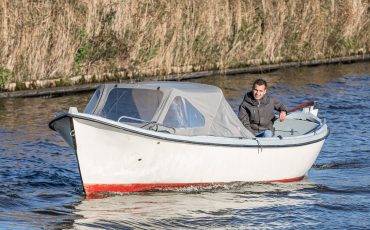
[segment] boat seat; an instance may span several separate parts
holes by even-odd
[[[318,124],[314,122],[306,120],[290,119],[286,119],[283,123],[278,120],[275,121],[273,126],[275,131],[274,134],[275,137],[281,136],[282,137],[290,137],[295,136],[304,135],[312,131],[317,128]]]

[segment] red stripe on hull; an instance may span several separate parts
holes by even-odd
[[[149,190],[155,188],[178,187],[195,186],[202,186],[212,184],[214,183],[159,183],[153,184],[155,183],[151,184],[87,184],[85,185],[85,189],[86,193],[97,192],[133,192],[144,191]]]
[[[120,192],[124,193],[146,191],[157,188],[182,187],[193,186],[205,186],[213,184],[223,184],[223,182],[214,182],[210,183],[164,183],[142,184],[85,184],[84,186],[86,194],[90,199],[96,197],[96,193],[109,192]],[[262,181],[268,183],[277,182],[281,182],[285,183],[299,181],[305,177],[303,176],[300,177],[268,181]]]
[[[212,184],[223,184],[221,183],[157,183],[155,184],[85,184],[84,186],[86,194],[88,198],[99,198],[101,197],[97,194],[99,193],[106,192],[119,192],[124,193],[135,192],[146,191],[157,188],[179,187],[196,186],[206,186]]]
[[[286,183],[300,181],[305,177],[303,176],[299,177],[286,179],[276,180],[269,181],[265,181],[266,183],[279,182]]]

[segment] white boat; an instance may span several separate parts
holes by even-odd
[[[289,114],[284,122],[274,122],[275,133],[273,138],[255,138],[242,124],[224,97],[222,92],[218,87],[202,84],[174,82],[147,82],[131,84],[104,84],[97,89],[83,112],[78,112],[75,107],[71,107],[68,112],[58,116],[49,123],[50,128],[60,133],[63,138],[76,152],[81,177],[85,193],[89,195],[98,192],[130,192],[148,190],[160,187],[202,185],[240,181],[247,182],[286,182],[302,180],[315,161],[329,132],[328,128],[323,120],[317,117],[318,110],[312,106]]]

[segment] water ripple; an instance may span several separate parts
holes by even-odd
[[[142,193],[123,194],[111,193],[104,194],[98,199],[84,199],[76,157],[73,151],[63,141],[58,134],[48,129],[47,124],[53,117],[53,113],[67,110],[69,106],[77,106],[80,112],[89,99],[91,93],[55,98],[34,98],[0,99],[0,187],[0,227],[7,229],[77,229],[83,228],[110,229],[280,229],[367,229],[370,224],[368,216],[370,204],[369,196],[370,192],[370,148],[368,142],[370,110],[370,75],[368,63],[358,63],[353,65],[323,66],[312,68],[288,69],[257,75],[214,76],[191,81],[214,84],[221,87],[233,109],[237,111],[243,96],[254,80],[261,77],[266,79],[271,86],[270,92],[283,100],[288,107],[292,108],[306,101],[319,101],[320,116],[325,117],[331,130],[331,134],[327,140],[317,161],[304,180],[294,183],[247,183],[237,182],[207,186],[158,189]],[[18,119],[26,116],[31,119]]]

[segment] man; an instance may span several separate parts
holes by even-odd
[[[239,118],[245,127],[254,134],[258,137],[273,137],[273,122],[275,118],[274,110],[275,110],[280,112],[279,117],[279,121],[284,121],[286,117],[287,113],[287,109],[285,105],[278,99],[267,95],[267,84],[265,80],[261,79],[257,79],[253,84],[252,91],[245,94],[243,101],[239,108]]]

